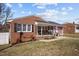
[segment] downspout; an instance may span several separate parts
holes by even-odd
[[[9,35],[9,45],[11,42],[11,22],[10,24]]]

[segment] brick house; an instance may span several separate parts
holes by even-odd
[[[79,33],[79,24],[71,23],[67,23],[63,24],[63,33],[66,34],[70,34]]]
[[[22,41],[23,42],[37,39],[41,37],[44,38],[48,36],[52,36],[51,37],[58,33],[60,34],[58,35],[62,35],[63,34],[62,29],[62,25],[58,24],[58,23],[46,21],[41,18],[37,16],[30,16],[26,17],[18,18],[11,20],[13,21],[8,22],[10,25],[10,43],[16,43]]]
[[[79,24],[75,24],[75,33],[79,33]]]
[[[75,33],[75,24],[70,23],[67,23],[63,24],[63,30],[64,34],[71,34]]]

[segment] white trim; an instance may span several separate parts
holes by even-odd
[[[75,32],[78,33],[79,33],[79,29],[77,29],[77,25],[75,25]]]
[[[27,28],[28,30],[28,25],[31,25],[30,29],[31,27],[30,31],[26,30],[28,31],[26,32],[32,32],[32,25],[31,24],[27,24]]]
[[[38,25],[38,22],[35,22],[35,25]]]
[[[41,25],[41,37],[43,35],[42,30],[43,32],[43,27]]]
[[[26,31],[23,31],[23,23],[22,26],[22,32],[27,32],[27,24],[25,24],[26,26]]]
[[[18,30],[17,29],[16,27],[16,32],[22,32],[22,30]],[[22,23],[21,25],[21,29],[22,29]],[[16,26],[17,28],[18,23]]]
[[[32,24],[26,24],[26,31],[23,31],[23,24],[21,24],[21,28],[22,30],[16,32],[31,32],[32,32]],[[28,30],[28,25],[31,25],[31,30],[29,31]]]

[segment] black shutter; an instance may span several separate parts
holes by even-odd
[[[14,27],[14,32],[17,32],[17,27],[16,29],[17,25],[15,22]]]
[[[34,32],[34,25],[32,25],[32,32]]]

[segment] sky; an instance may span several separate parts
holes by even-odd
[[[12,19],[13,18],[16,18],[28,16],[35,15],[35,16],[39,16],[45,20],[50,21],[61,23],[61,24],[67,22],[73,22],[73,21],[77,23],[79,23],[79,3],[6,3],[7,6],[11,8],[13,15]]]

